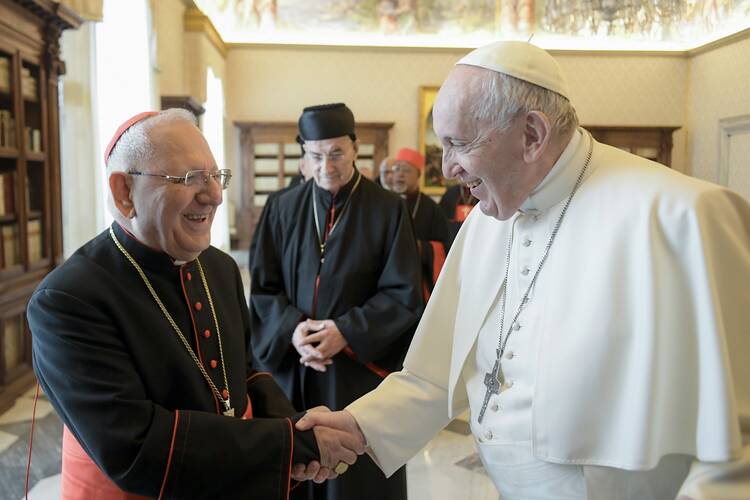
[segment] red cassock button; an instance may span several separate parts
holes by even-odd
[[[206,329],[203,333],[204,338],[208,339],[209,337],[210,339],[211,334],[210,330]]]
[[[188,281],[191,281],[192,279],[192,274],[189,272],[187,272],[186,276]]]
[[[222,392],[222,396],[225,400],[228,399],[229,395],[228,391],[227,389],[223,389]]]
[[[197,311],[203,310],[202,309],[202,304],[199,300],[198,302],[196,302],[194,306]]]
[[[217,360],[213,359],[215,360],[211,360],[210,363],[211,368],[215,369],[218,365],[218,364]]]

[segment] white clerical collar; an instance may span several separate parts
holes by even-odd
[[[588,143],[582,145],[583,133],[580,128],[575,131],[561,155],[546,176],[534,189],[519,210],[523,213],[544,211],[554,206],[568,197],[580,173],[580,167],[584,160]],[[586,140],[593,140],[588,136]]]

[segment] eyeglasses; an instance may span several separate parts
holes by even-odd
[[[205,170],[193,170],[188,172],[183,176],[177,176],[149,173],[137,171],[130,171],[126,173],[132,175],[156,177],[162,178],[174,184],[183,184],[187,186],[192,186],[199,185],[199,181],[202,180],[204,184],[208,184],[210,179],[216,180],[220,185],[222,189],[226,189],[232,176],[231,169],[223,169],[213,172],[209,172]]]

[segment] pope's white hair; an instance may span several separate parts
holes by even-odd
[[[486,71],[479,88],[479,96],[473,110],[479,120],[490,120],[492,125],[501,129],[508,127],[513,119],[521,114],[533,111],[540,111],[546,115],[551,124],[553,137],[561,137],[570,132],[578,126],[578,118],[575,110],[569,100],[557,93],[542,87],[502,73],[491,71]]]
[[[154,144],[149,133],[153,128],[167,123],[186,122],[196,126],[195,116],[190,112],[181,108],[171,108],[159,112],[157,115],[149,117],[133,125],[122,135],[113,149],[107,162],[107,174],[117,171],[126,171],[130,169],[141,169],[153,159],[156,153]]]

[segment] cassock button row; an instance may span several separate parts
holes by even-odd
[[[506,359],[510,360],[513,359],[515,355],[513,351],[508,351],[505,356],[506,358]]]
[[[215,369],[218,365],[218,364],[217,360],[213,359],[211,360],[210,361],[210,365],[212,369]]]
[[[513,325],[513,330],[517,331],[521,329],[521,327],[520,323],[516,322]]]
[[[225,400],[228,399],[229,395],[228,391],[227,389],[223,389],[222,392],[222,396]]]
[[[194,307],[197,311],[201,311],[203,306],[202,307],[202,303],[199,301],[197,301],[194,306]]]
[[[487,430],[484,435],[484,438],[487,440],[492,440],[493,438],[493,434],[491,430]]]
[[[206,339],[210,338],[211,334],[210,330],[209,329],[205,329],[203,333],[204,338]]]
[[[523,276],[527,276],[530,272],[530,268],[528,267],[524,267],[524,268],[521,272],[521,273]]]
[[[192,279],[192,274],[189,272],[187,272],[186,275],[188,281],[191,281]]]
[[[493,412],[497,412],[499,409],[500,408],[498,403],[495,402],[490,408]]]
[[[529,247],[532,243],[532,240],[531,240],[528,238],[526,238],[523,243],[524,248],[525,247]]]

